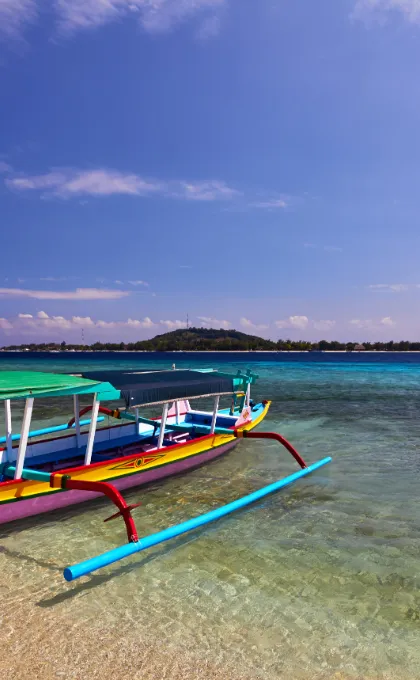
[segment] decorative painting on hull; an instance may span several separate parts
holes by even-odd
[[[120,463],[117,465],[110,468],[110,470],[128,470],[137,469],[156,461],[166,456],[166,453],[150,453],[134,459]]]

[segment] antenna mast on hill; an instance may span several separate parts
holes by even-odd
[[[187,318],[186,322],[187,326],[187,331],[189,328],[189,316],[187,312]]]

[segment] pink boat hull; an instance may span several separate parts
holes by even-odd
[[[44,513],[100,497],[105,498],[102,494],[95,493],[88,491],[71,490],[55,493],[48,493],[43,496],[8,503],[0,506],[0,524],[4,524],[9,522]],[[113,480],[112,484],[120,491],[153,482],[163,478],[188,471],[212,460],[226,453],[237,445],[237,441],[232,441],[225,445],[204,452],[196,456],[183,460],[179,460],[165,466],[149,470]]]

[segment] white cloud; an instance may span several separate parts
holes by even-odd
[[[48,337],[54,332],[70,331],[79,333],[82,328],[86,329],[90,331],[100,332],[116,330],[120,332],[125,331],[135,331],[156,328],[157,324],[148,317],[139,320],[130,318],[126,321],[109,321],[95,320],[88,316],[83,317],[79,316],[73,316],[69,318],[60,315],[52,316],[48,315],[45,311],[39,311],[35,316],[31,314],[21,313],[10,319],[0,318],[0,329],[6,332],[6,336],[12,333],[26,335],[37,335],[42,338]]]
[[[181,328],[186,328],[187,324],[185,321],[177,320],[161,320],[159,323],[167,328],[169,331]]]
[[[221,328],[227,329],[232,327],[231,321],[226,320],[222,320],[211,317],[202,316],[198,316],[198,318],[205,327],[220,329]]]
[[[389,12],[397,12],[401,13],[404,19],[411,23],[420,23],[420,4],[419,0],[357,0],[353,14],[354,18],[361,19],[372,18],[383,18]]]
[[[250,320],[244,317],[240,318],[240,325],[244,328],[248,330],[265,330],[269,328],[269,325],[265,324],[256,324]]]
[[[408,284],[396,283],[398,284],[378,284],[368,285],[368,289],[373,292],[386,293],[396,293],[405,292],[409,290],[412,286]]]
[[[138,19],[145,30],[154,33],[166,32],[194,16],[210,11],[216,11],[224,6],[226,0],[54,0],[54,6],[58,15],[59,27],[66,32],[72,32],[92,28],[121,19],[125,16],[132,16]]]
[[[328,331],[333,329],[337,323],[333,320],[320,320],[318,321],[314,321],[313,325],[316,330],[324,331]]]
[[[351,326],[361,329],[369,329],[373,330],[376,329],[378,330],[384,327],[391,327],[396,325],[396,324],[391,317],[384,317],[380,320],[368,319],[353,319],[349,322]]]
[[[287,207],[287,203],[285,199],[282,198],[278,199],[273,199],[265,201],[255,202],[250,204],[251,206],[256,208],[273,209],[283,209]]]
[[[202,36],[207,38],[218,34],[218,15],[227,4],[227,0],[0,0],[0,32],[11,38],[20,38],[26,26],[35,23],[41,11],[50,11],[61,34],[71,34],[81,30],[93,29],[109,23],[119,21],[125,17],[132,17],[149,33],[162,33],[172,30],[182,23],[195,17],[202,20],[201,28]]]
[[[144,319],[140,321],[138,320],[134,320],[130,318],[128,319],[127,324],[129,327],[138,328],[151,328],[156,326],[157,324],[154,323],[149,317],[145,317]]]
[[[6,187],[15,191],[35,191],[40,192],[45,196],[53,196],[65,199],[86,195],[97,197],[116,195],[147,196],[156,195],[194,201],[204,201],[227,200],[234,198],[240,193],[229,187],[225,182],[217,180],[200,181],[196,182],[174,181],[169,182],[153,179],[145,179],[133,173],[123,173],[119,171],[108,169],[84,170],[67,168],[60,170],[55,170],[42,175],[26,176],[16,176],[5,180]]]
[[[291,316],[287,319],[275,321],[275,325],[279,328],[293,328],[302,330],[306,329],[309,323],[308,317],[304,316]]]
[[[146,282],[141,280],[132,280],[127,282],[133,286],[143,286],[148,287],[149,285],[150,284]]]
[[[0,0],[0,36],[1,34],[10,39],[20,39],[25,26],[35,21],[38,14],[38,4],[37,0]]]
[[[348,323],[353,326],[357,328],[368,328],[372,327],[373,323],[372,320],[368,319],[363,320],[361,319],[353,319]]]
[[[5,181],[6,185],[11,189],[22,191],[36,190],[64,198],[83,195],[102,196],[116,194],[139,195],[147,195],[160,190],[162,186],[157,182],[149,182],[133,174],[125,174],[111,170],[101,169],[89,171],[66,169],[62,171],[55,171],[42,175],[10,178]]]
[[[73,291],[58,291],[36,290],[12,288],[0,288],[0,296],[11,297],[22,297],[38,299],[51,300],[107,300],[119,299],[131,294],[127,291],[111,290],[92,288],[78,288]]]

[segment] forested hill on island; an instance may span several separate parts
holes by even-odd
[[[287,340],[271,341],[235,330],[196,328],[180,329],[159,335],[149,340],[126,343],[96,342],[90,345],[59,343],[54,342],[34,344],[35,343],[4,346],[2,350],[15,350],[48,351],[56,350],[69,351],[73,350],[96,351],[291,351],[358,351],[362,350],[371,351],[420,351],[420,342],[399,341],[379,342],[358,344],[354,342],[346,343],[322,340],[318,342]]]

